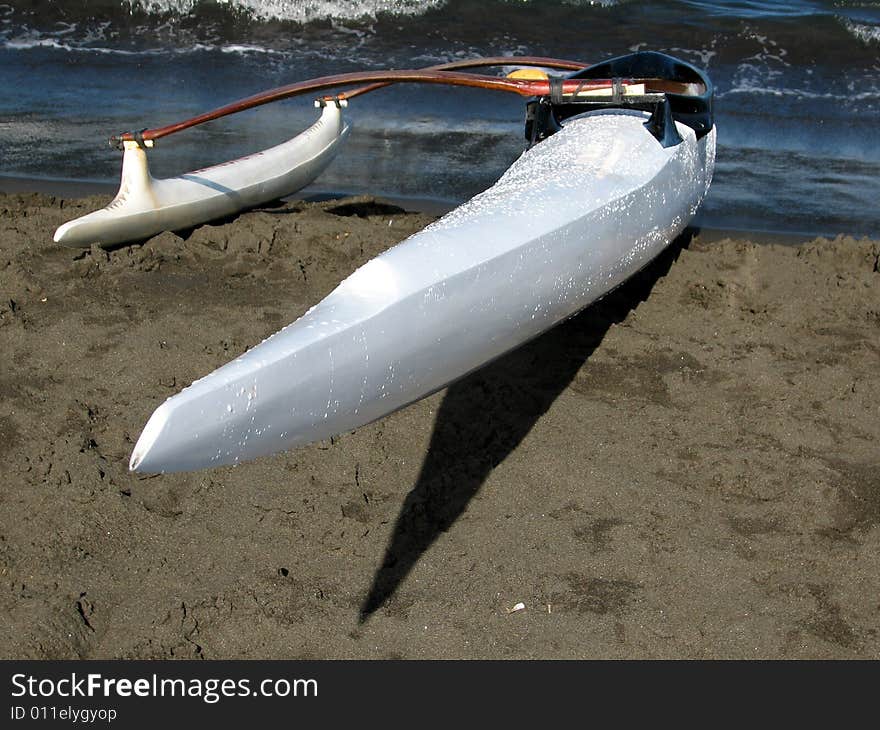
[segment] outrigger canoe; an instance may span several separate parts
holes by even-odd
[[[237,463],[297,447],[360,427],[433,392],[533,338],[609,292],[656,257],[688,225],[709,188],[714,166],[716,134],[712,114],[712,85],[695,67],[659,53],[641,52],[599,64],[540,86],[527,107],[526,135],[531,145],[492,187],[358,269],[300,319],[164,402],[149,420],[131,455],[130,469],[143,472],[175,472]]]

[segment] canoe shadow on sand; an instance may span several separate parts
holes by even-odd
[[[431,544],[457,520],[491,472],[516,448],[601,343],[610,326],[620,322],[649,295],[655,283],[667,273],[683,248],[687,247],[697,231],[689,228],[650,264],[624,284],[571,319],[448,387],[437,414],[433,434],[419,477],[403,503],[383,560],[359,613],[362,624],[391,597]]]

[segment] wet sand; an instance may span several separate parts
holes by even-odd
[[[56,226],[107,199],[64,200],[42,194],[0,194],[0,612],[0,658],[380,658],[807,657],[880,658],[880,272],[880,243],[843,237],[782,246],[688,234],[640,275],[582,314],[440,393],[356,432],[252,464],[191,474],[139,478],[126,471],[131,449],[149,415],[162,400],[296,318],[364,261],[428,223],[431,218],[370,199],[287,204],[112,252],[62,249],[50,240]]]

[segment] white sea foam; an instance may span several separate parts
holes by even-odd
[[[262,20],[285,20],[303,23],[322,19],[355,20],[366,18],[374,18],[383,13],[402,16],[420,15],[446,5],[447,0],[213,0],[216,4],[230,7]],[[133,5],[151,12],[172,12],[182,14],[188,13],[205,0],[133,0]],[[621,0],[561,0],[561,4],[577,7],[601,6],[608,7],[620,4]],[[516,4],[539,4],[547,0],[508,0]]]
[[[875,44],[880,43],[880,26],[857,23],[850,20],[845,20],[844,25],[848,32],[856,38],[864,43],[871,43]]]
[[[0,48],[15,50],[48,49],[74,53],[115,55],[122,56],[155,56],[172,54],[180,56],[218,51],[225,54],[247,55],[251,54],[270,55],[291,55],[286,52],[253,44],[219,44],[194,43],[173,48],[161,47],[133,50],[92,45],[83,42],[75,43],[68,43],[56,37],[24,37],[0,40]]]
[[[795,88],[773,88],[747,84],[738,86],[716,93],[716,99],[723,99],[729,96],[748,94],[763,96],[785,97],[808,100],[821,100],[842,102],[847,101],[860,101],[880,99],[880,89],[857,91],[853,89],[851,93],[818,92]]]
[[[73,45],[62,42],[55,38],[13,38],[0,42],[0,48],[5,48],[13,50],[25,50],[43,48],[49,48],[69,52],[82,52],[129,56],[158,54],[168,52],[164,49],[149,49],[138,51],[133,51],[95,46]]]
[[[374,18],[378,15],[384,13],[395,15],[421,15],[428,11],[445,5],[445,0],[243,0],[215,0],[216,4],[227,6],[261,20],[283,20],[303,23],[324,19],[339,19],[352,20],[366,18]],[[200,0],[135,0],[134,5],[150,12],[170,12],[180,14],[187,14],[200,4]]]

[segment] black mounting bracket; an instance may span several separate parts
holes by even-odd
[[[583,80],[586,84],[592,79],[613,79],[611,94],[607,96],[563,96],[562,91],[562,78],[550,78],[550,94],[528,102],[526,114],[526,139],[532,145],[559,131],[565,119],[598,109],[633,109],[650,112],[650,117],[644,125],[665,148],[682,142],[675,121],[691,127],[699,139],[710,131],[714,125],[713,104],[714,90],[711,82],[705,73],[688,63],[664,54],[652,51],[640,51],[587,67],[564,78]],[[688,93],[675,93],[669,92],[634,95],[624,94],[620,78],[656,78],[688,85]]]
[[[644,125],[664,148],[679,144],[682,140],[675,125],[671,107],[665,94],[648,94],[644,95],[623,96],[616,100],[604,99],[568,99],[555,106],[548,96],[527,103],[525,136],[531,146],[560,130],[564,120],[584,113],[601,109],[629,109],[647,111],[652,114]]]

